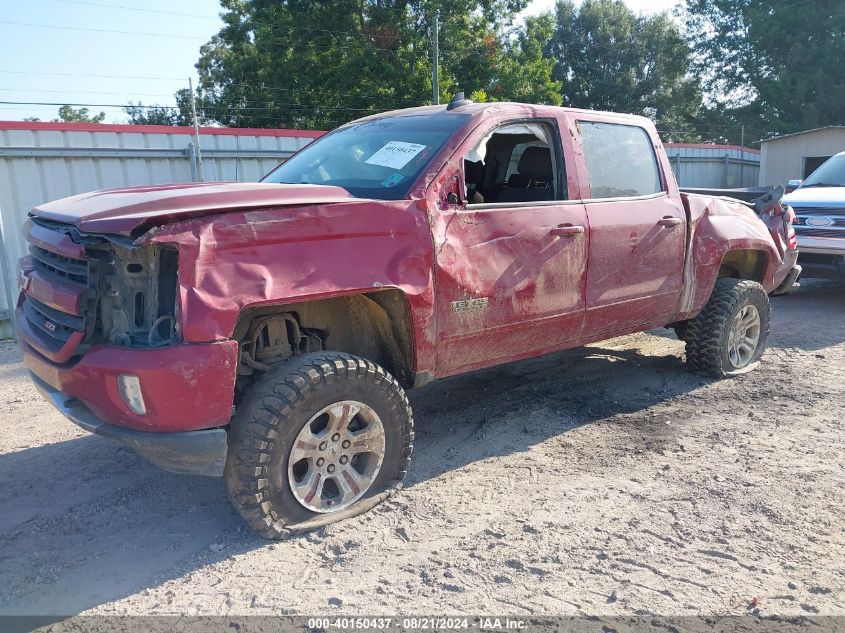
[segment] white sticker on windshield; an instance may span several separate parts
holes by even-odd
[[[426,145],[396,141],[390,141],[364,162],[364,163],[382,166],[398,170],[402,168],[419,153],[426,148]]]

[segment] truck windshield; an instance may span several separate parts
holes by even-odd
[[[468,119],[467,115],[437,113],[432,115],[387,117],[345,125],[309,145],[265,177],[262,182],[332,185],[344,188],[354,196],[379,199],[401,199],[438,150]]]
[[[845,187],[845,152],[832,157],[825,162],[808,177],[801,186],[801,188],[814,187]]]

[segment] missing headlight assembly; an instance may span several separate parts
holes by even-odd
[[[114,345],[138,347],[158,347],[173,343],[178,337],[177,308],[176,304],[177,292],[178,252],[173,248],[158,244],[127,247],[116,243],[109,243],[92,250],[99,260],[97,322],[93,336]]]

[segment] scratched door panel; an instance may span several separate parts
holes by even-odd
[[[588,264],[585,331],[592,337],[664,325],[676,309],[681,289],[686,237],[686,215],[675,190],[672,178],[662,171],[655,148],[659,142],[654,129],[605,119],[600,115],[586,115],[576,123],[590,190],[586,205],[590,228],[590,249]]]
[[[539,350],[551,351],[580,336],[583,321],[587,250],[586,211],[580,202],[559,205],[449,211],[440,215],[442,230],[436,231],[438,318],[440,335],[438,358],[439,373],[453,373],[531,355]],[[564,237],[550,233],[561,225],[582,226],[586,232]]]
[[[638,327],[663,325],[676,309],[681,288],[685,247],[685,214],[677,201],[665,195],[654,198],[586,203],[591,230],[591,237],[587,281],[587,305],[586,328],[591,334],[616,332]],[[676,217],[678,224],[666,226],[659,222]]]

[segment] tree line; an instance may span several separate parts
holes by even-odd
[[[845,122],[845,4],[840,0],[686,0],[675,14],[636,15],[622,0],[558,0],[553,11],[518,21],[529,0],[246,0],[221,0],[223,27],[199,50],[197,104],[200,123],[226,126],[328,129],[371,113],[432,103],[432,28],[436,13],[440,19],[440,98],[443,103],[459,90],[477,101],[507,100],[634,113],[652,118],[666,141],[750,143],[769,136]],[[177,108],[134,105],[126,110],[132,123],[191,124],[190,97],[185,89],[176,94]]]

